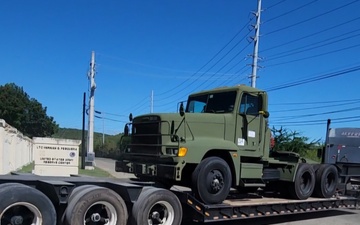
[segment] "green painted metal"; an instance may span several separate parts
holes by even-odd
[[[234,186],[243,186],[247,179],[261,180],[262,172],[265,167],[277,168],[280,172],[280,179],[286,181],[293,181],[298,162],[286,162],[269,157],[270,141],[270,130],[268,126],[268,98],[266,92],[255,88],[239,85],[239,86],[219,88],[195,93],[189,96],[186,111],[183,116],[179,113],[156,113],[137,116],[133,119],[132,142],[123,153],[119,161],[128,167],[129,171],[133,171],[135,166],[141,167],[142,176],[164,176],[163,172],[160,173],[158,168],[173,168],[167,171],[172,174],[166,174],[166,178],[179,182],[191,180],[191,173],[185,168],[190,167],[194,169],[206,156],[217,156],[223,158],[229,165],[232,170],[234,179]],[[187,148],[186,155],[181,157],[176,155],[180,148]],[[150,146],[154,146],[150,152],[145,149]],[[207,99],[201,103],[200,99]]]

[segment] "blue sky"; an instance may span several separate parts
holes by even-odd
[[[105,133],[114,134],[121,132],[130,112],[136,115],[150,112],[150,93],[154,90],[154,112],[175,112],[177,102],[184,100],[190,92],[221,86],[229,86],[243,83],[249,85],[251,69],[253,45],[250,37],[255,35],[251,25],[255,23],[252,13],[257,7],[257,1],[221,0],[207,1],[203,0],[101,1],[70,0],[58,1],[24,1],[2,1],[0,9],[0,85],[13,82],[22,87],[29,95],[43,104],[61,127],[81,128],[83,92],[88,92],[87,74],[92,50],[96,52],[96,76],[95,109],[103,112]],[[306,0],[302,1],[286,0],[262,0],[262,7],[259,52],[261,58],[256,87],[269,91],[270,125],[281,126],[315,139],[324,137],[326,118],[334,119],[333,127],[360,127],[360,120],[357,116],[360,108],[358,86],[360,82],[360,60],[358,54],[360,47],[360,17],[358,13],[360,2],[352,0]],[[311,82],[282,89],[275,89],[280,86],[305,79]],[[95,131],[103,132],[103,119],[95,119]],[[313,80],[324,75],[323,79]]]

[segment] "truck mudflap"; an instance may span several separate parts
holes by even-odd
[[[266,216],[274,216],[310,212],[324,211],[330,209],[353,208],[357,208],[359,205],[359,198],[351,197],[336,197],[327,199],[319,198],[310,198],[306,200],[292,200],[280,198],[258,197],[257,198],[251,197],[240,199],[227,199],[221,204],[207,205],[196,200],[190,193],[176,192],[175,193],[183,204],[184,215],[190,215],[184,220],[189,221],[203,223],[209,222],[224,221],[236,220],[254,218],[258,218]]]

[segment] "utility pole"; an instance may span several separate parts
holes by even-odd
[[[153,109],[154,99],[154,94],[152,89],[150,99],[150,113],[153,113]]]
[[[93,169],[95,164],[95,155],[93,147],[94,141],[94,95],[96,87],[95,80],[95,53],[96,52],[92,51],[91,58],[90,66],[90,70],[88,76],[88,78],[90,82],[90,90],[89,103],[88,132],[88,143],[87,141],[88,147],[87,156],[87,160],[86,164],[88,169]]]
[[[261,8],[261,0],[258,0],[258,8],[256,13],[255,14],[256,18],[255,33],[255,37],[253,38],[254,42],[253,61],[252,66],[251,85],[252,87],[256,87],[256,83],[258,64],[257,66],[258,60],[258,56],[259,38],[260,26]]]
[[[102,118],[103,126],[103,131],[102,142],[103,147],[104,145],[105,140],[104,129],[104,118]]]

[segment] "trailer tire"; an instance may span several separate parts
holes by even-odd
[[[124,200],[117,194],[113,191],[107,188],[89,185],[88,187],[84,187],[79,191],[75,193],[75,194],[69,203],[65,211],[65,220],[66,224],[70,225],[77,224],[84,224],[84,221],[93,222],[102,222],[107,224],[116,225],[127,225],[128,214],[126,206]]]
[[[322,164],[316,172],[316,182],[314,191],[314,195],[321,198],[329,198],[333,196],[335,194],[338,181],[338,173],[337,169],[334,165]]]
[[[220,203],[225,200],[229,193],[231,188],[232,176],[231,171],[227,163],[222,159],[218,157],[210,157],[201,161],[196,168],[192,175],[192,189],[196,196],[202,201],[207,204],[215,204]]]
[[[313,168],[311,165],[304,163],[301,164],[300,163],[296,172],[295,178],[295,182],[290,183],[289,193],[291,198],[300,199],[300,200],[304,200],[310,197],[312,194],[314,190],[315,186],[315,173]]]
[[[54,207],[52,203],[48,197],[38,190],[34,188],[22,184],[14,183],[9,183],[0,185],[0,224],[28,224],[41,225],[43,224],[56,225],[56,212]]]
[[[132,217],[131,219],[132,225],[150,225],[154,224],[171,225],[180,225],[182,220],[182,215],[183,215],[181,203],[175,194],[168,190],[153,187],[145,189],[140,195],[138,199],[134,204],[132,210]]]
[[[83,190],[88,189],[86,188],[97,187],[94,185],[83,185],[79,186],[75,188],[74,189],[71,193],[68,199],[68,203],[71,202],[74,197]],[[64,211],[61,219],[62,224],[66,223],[65,220],[66,211]]]

